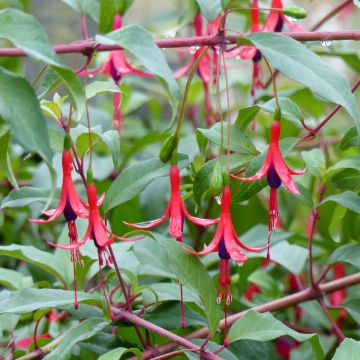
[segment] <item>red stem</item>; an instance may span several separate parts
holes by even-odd
[[[237,40],[247,35],[247,32],[239,35],[232,35],[224,36],[218,35],[200,36],[169,39],[159,39],[155,40],[156,44],[161,48],[173,48],[197,46],[214,46],[222,44],[236,44]],[[296,40],[301,41],[324,41],[347,40],[360,40],[360,30],[343,30],[339,31],[319,31],[313,32],[309,31],[303,32],[283,32],[282,35],[291,37]],[[54,51],[59,54],[81,53],[86,55],[95,51],[110,51],[123,49],[119,45],[99,44],[92,40],[84,40],[65,44],[59,44],[53,46]],[[12,57],[27,56],[22,50],[14,48],[0,48],[0,57]]]

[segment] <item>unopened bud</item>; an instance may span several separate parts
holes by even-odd
[[[177,138],[175,134],[171,134],[165,141],[162,147],[161,148],[159,155],[160,159],[163,163],[167,163],[170,160],[175,149],[177,144]]]
[[[300,7],[295,6],[291,6],[282,9],[282,13],[285,15],[295,19],[303,19],[307,17],[307,13],[306,10]]]
[[[215,165],[215,166],[211,175],[209,187],[209,192],[213,195],[218,195],[222,192],[223,186],[223,174],[222,165],[220,161],[218,160]]]

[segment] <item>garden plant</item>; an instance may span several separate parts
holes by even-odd
[[[360,360],[360,111],[357,89],[360,84],[360,0],[185,0],[181,1],[105,0],[2,0],[0,8],[0,360],[61,359],[241,359],[246,360],[311,359]],[[59,11],[46,14],[37,12],[51,3]],[[76,20],[68,30],[65,13]],[[62,44],[54,44],[53,31]],[[63,34],[70,31],[70,41]]]

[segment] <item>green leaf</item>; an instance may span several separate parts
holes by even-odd
[[[90,147],[90,141],[89,134],[87,133],[82,133],[77,137],[76,142],[76,147],[77,153],[80,159],[84,156],[89,149]],[[90,133],[91,140],[91,144],[94,146],[99,139],[99,135],[93,132]]]
[[[278,34],[262,32],[264,33],[256,33],[246,36],[262,53],[266,58],[271,66],[282,72],[287,77],[303,84],[315,93],[327,100],[343,106],[344,108],[355,121],[358,131],[358,135],[360,135],[360,118],[357,112],[355,100],[348,83],[345,78],[335,71],[324,61],[317,55],[312,52],[304,45],[290,37]]]
[[[355,190],[360,188],[360,172],[356,170],[350,169],[346,169],[335,175],[332,179],[332,181],[335,187],[345,190]]]
[[[198,257],[191,255],[184,250],[183,245],[172,238],[166,238],[158,234],[153,234],[154,239],[160,244],[165,251],[169,259],[169,263],[171,268],[177,276],[179,280],[185,287],[189,287],[197,293],[204,308],[205,313],[210,331],[212,335],[216,332],[220,318],[220,313],[216,303],[216,292],[213,281]]]
[[[29,56],[37,60],[45,62],[47,64],[59,67],[65,67],[61,64],[57,55],[50,44],[47,34],[45,33],[40,24],[33,16],[14,9],[11,8],[0,11],[0,37],[7,39],[11,42],[18,48],[25,52]]]
[[[301,111],[297,104],[292,101],[291,99],[283,97],[279,97],[278,99],[281,111],[282,116],[292,119],[300,120],[304,119],[304,116]],[[269,112],[274,113],[276,109],[276,99],[272,99],[266,102],[267,103],[256,105],[258,106],[263,110]]]
[[[18,271],[2,268],[0,268],[0,284],[3,286],[16,290],[26,287],[30,286],[32,285],[32,281],[31,277],[26,277],[21,273]]]
[[[358,268],[360,268],[360,245],[358,244],[347,244],[335,250],[327,260],[327,264],[332,264],[340,262],[344,262],[352,265]]]
[[[93,81],[85,87],[86,98],[89,99],[94,97],[99,94],[106,93],[121,93],[119,86],[118,86],[112,81]]]
[[[23,314],[29,313],[41,309],[62,307],[68,305],[74,304],[74,292],[65,290],[55,289],[42,289],[26,288],[13,293],[7,298],[0,300],[0,314],[8,313]],[[98,298],[91,294],[82,292],[78,292],[78,302],[99,303]]]
[[[25,149],[33,152],[37,152],[43,159],[50,163],[52,158],[46,122],[43,116],[36,96],[30,84],[24,79],[0,67],[0,113],[4,120],[11,125],[11,131],[13,136],[20,145]]]
[[[67,283],[66,272],[62,263],[53,254],[38,249],[32,246],[19,245],[13,244],[14,245],[0,246],[0,255],[15,258],[26,262],[34,265],[44,270],[53,275],[64,283]]]
[[[98,21],[98,16],[100,9],[100,8],[99,4],[97,0],[61,0],[64,2],[74,9],[77,13],[82,14],[88,14],[95,20],[93,21]]]
[[[141,360],[143,358],[140,350],[136,348],[132,348],[128,349],[121,347],[114,349],[102,355],[97,359],[100,360],[117,360],[121,359],[122,356],[126,354],[132,354],[136,355],[137,358]]]
[[[10,126],[4,125],[0,125],[0,168],[4,173],[6,177],[15,189],[18,190],[19,188],[12,168],[9,154],[10,142],[11,137],[10,134]]]
[[[246,315],[235,322],[231,327],[228,334],[228,338],[229,342],[232,342],[240,340],[245,340],[267,341],[275,339],[282,336],[289,336],[299,342],[310,340],[312,343],[314,351],[318,359],[322,359],[322,350],[316,334],[305,334],[299,333],[291,329],[275,318],[270,312],[264,313],[257,313],[254,311],[249,311]]]
[[[327,202],[332,201],[337,203],[348,209],[357,213],[358,214],[360,214],[360,196],[353,192],[349,191],[344,192],[326,197],[320,204],[321,205]]]
[[[353,127],[349,129],[345,134],[339,145],[339,149],[342,150],[346,150],[351,147],[354,147],[358,145],[356,139],[357,141],[357,131],[356,127]]]
[[[241,154],[249,154],[256,155],[257,151],[255,147],[250,140],[236,125],[230,124],[230,150],[237,152]],[[221,144],[221,123],[216,123],[209,129],[197,129],[197,131],[201,132],[206,138],[213,142],[217,145]],[[224,144],[226,145],[228,142],[228,126],[227,122],[224,126]]]
[[[246,130],[245,129],[258,113],[260,111],[260,107],[257,105],[253,105],[241,109],[239,110],[235,124],[238,127],[242,130]]]
[[[101,42],[119,45],[133,54],[138,60],[144,66],[153,74],[158,76],[166,83],[168,91],[170,95],[170,101],[174,111],[176,108],[178,100],[179,91],[177,83],[163,53],[154,42],[151,34],[141,27],[136,25],[128,26],[110,33],[105,36],[97,36],[96,39]]]
[[[105,199],[104,206],[107,211],[114,207],[131,199],[137,195],[149,185],[153,181],[159,177],[168,176],[170,168],[170,164],[165,164],[160,161],[158,157],[142,162],[126,168],[112,183],[109,188]],[[182,161],[178,164],[180,168],[184,167],[187,162],[186,161]]]
[[[360,324],[360,299],[349,299],[351,300],[347,300],[344,304],[344,306],[346,310],[351,316],[352,318]]]
[[[325,158],[323,152],[319,149],[313,149],[309,151],[305,151],[301,152],[301,154],[303,158],[308,169],[312,175],[321,179],[323,175],[324,175],[326,171],[326,167]]]
[[[110,130],[101,134],[101,139],[105,144],[107,146],[111,153],[115,169],[119,167],[120,159],[120,140],[119,133],[115,130]]]
[[[342,159],[335,164],[328,168],[326,176],[331,176],[343,169],[352,169],[360,171],[360,161],[359,157],[355,156],[353,157],[347,157]]]
[[[220,13],[222,9],[222,7],[221,0],[196,0],[201,10],[202,15],[206,18],[208,22],[213,22]]]
[[[340,58],[355,71],[360,74],[360,57],[355,53],[343,53],[335,51],[327,52],[329,51],[316,51],[317,54],[321,56],[336,57]]]
[[[353,339],[347,338],[340,344],[340,345],[337,349],[334,356],[331,360],[358,360],[359,355],[360,351],[360,341],[357,341]]]
[[[45,203],[48,201],[51,191],[47,188],[23,187],[18,190],[14,189],[4,198],[1,204],[1,209],[8,208],[19,207],[23,207],[28,205],[34,202],[38,202]],[[60,193],[60,189],[58,189],[58,193]]]
[[[110,323],[105,322],[103,318],[90,318],[85,320],[79,324],[75,327],[71,328],[69,331],[61,341],[58,347],[45,357],[44,359],[49,360],[57,360],[59,359],[66,360],[70,358],[72,349],[77,343],[90,339],[104,329]]]

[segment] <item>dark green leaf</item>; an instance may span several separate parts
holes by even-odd
[[[170,165],[161,162],[158,157],[138,163],[125,169],[112,183],[107,192],[104,204],[105,209],[109,210],[114,207],[131,199],[137,195],[149,185],[153,181],[159,177],[167,176],[169,173]],[[186,161],[182,161],[178,164],[180,168],[185,166]]]
[[[4,173],[6,177],[15,189],[18,190],[19,188],[12,168],[9,154],[10,142],[11,137],[10,134],[10,127],[5,125],[1,125],[0,128],[0,168]]]
[[[72,349],[77,343],[84,341],[89,339],[104,329],[109,323],[105,322],[103,318],[90,318],[85,320],[79,324],[75,327],[71,328],[65,336],[61,341],[58,347],[43,359],[50,360],[56,360],[60,359],[65,360],[70,358]]]
[[[30,84],[24,79],[4,69],[0,68],[0,113],[7,123],[11,124],[11,130],[12,134],[19,144],[27,150],[36,152],[49,163],[51,163],[51,150],[49,144],[49,139],[46,122],[43,116],[36,96]]]
[[[356,127],[353,127],[349,129],[345,134],[339,145],[339,147],[341,150],[345,150],[349,148],[350,147],[354,147],[358,145],[357,142],[357,131]]]
[[[171,238],[166,238],[158,234],[154,234],[154,237],[159,243],[165,251],[169,259],[169,263],[171,268],[185,287],[189,287],[197,293],[204,308],[205,313],[210,331],[213,335],[216,332],[220,318],[220,313],[216,303],[216,292],[213,281],[207,272],[204,266],[201,262],[198,257],[191,255],[185,251],[182,244]]]
[[[258,48],[267,59],[271,66],[282,72],[286,76],[305,85],[314,92],[329,101],[342,105],[355,121],[358,131],[358,135],[360,135],[360,118],[357,112],[355,100],[348,83],[345,78],[335,71],[325,62],[318,56],[313,53],[304,45],[290,37],[278,34],[264,32],[251,34],[246,37]]]
[[[257,105],[251,105],[253,106],[246,107],[239,110],[235,124],[238,127],[242,130],[245,130],[249,123],[253,120],[260,110],[260,107]]]
[[[0,314],[8,313],[23,314],[29,313],[41,309],[62,307],[68,305],[74,304],[74,292],[65,290],[55,289],[42,289],[26,288],[13,293],[7,298],[1,301],[0,302]],[[99,303],[98,298],[90,294],[82,292],[78,292],[78,301],[81,302]]]
[[[351,316],[352,318],[360,324],[360,299],[350,299],[345,302],[344,306],[346,310]]]
[[[122,356],[126,354],[132,354],[136,355],[137,358],[141,360],[142,358],[142,354],[140,350],[136,348],[132,348],[128,349],[121,347],[114,349],[102,355],[97,359],[100,360],[117,360],[121,359]]]
[[[67,273],[62,263],[53,254],[38,249],[32,246],[18,245],[14,244],[12,245],[4,246],[0,246],[0,255],[15,258],[37,266],[48,272],[53,275],[59,279],[64,283],[67,283]]]
[[[332,201],[337,203],[348,209],[357,213],[358,214],[360,214],[360,196],[353,192],[349,191],[344,191],[346,192],[338,193],[340,194],[331,195],[327,197],[322,201],[320,205],[321,205],[327,202]]]

